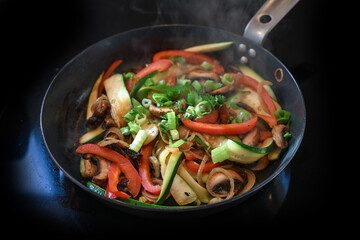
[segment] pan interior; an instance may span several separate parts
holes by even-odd
[[[160,50],[171,49],[181,49],[200,44],[225,41],[235,41],[231,48],[211,55],[225,64],[239,64],[241,55],[238,49],[239,44],[245,44],[256,51],[257,56],[249,61],[249,66],[256,71],[266,79],[273,82],[273,89],[282,107],[292,113],[291,122],[292,120],[290,146],[280,160],[276,161],[258,175],[256,186],[245,195],[235,197],[230,201],[226,201],[215,205],[225,205],[229,203],[239,203],[245,197],[256,191],[276,176],[290,161],[300,144],[305,128],[305,108],[301,93],[294,79],[282,63],[270,53],[261,47],[238,35],[221,30],[205,27],[182,25],[165,25],[138,29],[118,34],[103,40],[89,47],[67,63],[55,77],[48,89],[43,101],[41,112],[41,128],[45,144],[51,157],[58,166],[74,183],[90,192],[85,185],[86,179],[82,178],[79,171],[79,155],[75,153],[79,137],[85,133],[86,129],[84,125],[86,112],[86,105],[90,91],[99,74],[105,70],[114,60],[121,59],[125,62],[116,71],[122,72],[131,67],[151,62],[152,55]],[[284,79],[281,83],[277,83],[274,78],[274,71],[278,68],[282,68],[284,72]]]

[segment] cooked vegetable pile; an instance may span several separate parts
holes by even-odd
[[[134,204],[152,207],[187,206],[216,203],[244,193],[252,188],[256,182],[256,173],[263,170],[273,161],[278,159],[283,149],[287,148],[290,136],[290,113],[282,109],[270,86],[272,82],[266,81],[249,67],[241,65],[222,66],[218,61],[205,54],[206,52],[221,50],[231,45],[232,42],[196,46],[185,50],[172,50],[160,51],[153,56],[152,62],[143,66],[136,66],[121,73],[115,73],[122,61],[118,60],[111,64],[105,73],[100,74],[92,89],[88,102],[85,126],[88,131],[80,139],[76,152],[82,154],[80,165],[80,174],[88,180],[87,186],[98,193],[110,198]]]

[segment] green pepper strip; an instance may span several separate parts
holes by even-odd
[[[186,208],[190,208],[195,206],[170,206],[158,205],[146,203],[130,198],[116,198],[116,200],[138,206],[153,208],[175,209]],[[98,194],[102,196],[105,196],[105,190],[101,188],[93,183],[89,181],[86,184],[87,187]]]

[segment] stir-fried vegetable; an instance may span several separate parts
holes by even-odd
[[[273,161],[279,158],[282,151],[286,148],[291,137],[290,128],[290,113],[281,108],[271,87],[272,83],[263,79],[254,71],[247,67],[234,65],[224,68],[219,61],[203,53],[218,51],[229,47],[233,42],[225,42],[195,46],[184,50],[167,50],[156,53],[149,64],[131,69],[122,73],[115,73],[122,61],[118,60],[111,64],[105,73],[100,75],[91,92],[87,109],[86,125],[89,132],[81,136],[76,152],[82,154],[81,163],[81,176],[93,179],[86,185],[109,198],[114,198],[133,204],[147,206],[159,206],[171,204],[184,205],[210,204],[225,200],[250,190],[255,184],[256,175],[253,171],[260,171]]]

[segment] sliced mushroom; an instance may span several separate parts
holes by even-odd
[[[288,143],[287,139],[284,138],[284,135],[289,132],[289,128],[286,126],[282,124],[278,124],[280,125],[275,125],[272,130],[272,132],[273,138],[276,144],[279,148],[283,149],[288,147]]]
[[[171,107],[158,107],[152,104],[149,106],[149,110],[152,115],[159,117],[165,115],[167,113],[173,111],[169,108]]]
[[[181,104],[175,103],[173,104],[172,108],[168,107],[158,107],[152,104],[149,106],[149,110],[152,115],[159,117],[164,115],[169,112],[174,111],[177,115],[179,111],[179,108],[183,110],[185,110],[187,106],[186,104],[186,100],[184,99],[179,99],[180,103],[181,101]]]
[[[232,170],[220,168],[215,168],[209,173],[209,178],[207,182],[206,187],[208,191],[212,196],[217,197],[226,197],[230,194],[233,195],[240,191],[243,188],[244,184],[244,180],[239,174]],[[229,176],[233,179],[234,189],[232,193],[231,192],[231,184]]]
[[[211,94],[216,95],[220,94],[224,94],[231,91],[235,89],[236,88],[232,85],[228,85],[221,87],[215,90],[211,91]]]
[[[197,79],[210,79],[214,80],[218,82],[220,82],[220,78],[215,72],[209,71],[200,70],[196,70],[188,73],[187,78],[192,79],[190,80]]]
[[[111,106],[108,99],[104,94],[97,99],[91,107],[91,111],[93,112],[92,116],[85,122],[85,126],[90,129],[96,129],[104,120],[107,114],[109,114]]]
[[[105,117],[109,112],[109,108],[111,107],[110,103],[108,99],[105,95],[103,95],[99,97],[92,106],[91,109],[93,112],[93,116],[98,117]]]
[[[190,72],[200,70],[204,70],[204,68],[200,65],[185,64],[187,65],[183,66],[182,65],[183,71],[186,74]]]
[[[110,163],[110,161],[98,156],[96,156],[97,161],[98,165],[98,173],[92,178],[92,182],[100,186],[101,187],[105,187],[107,183],[108,174]]]
[[[256,146],[258,143],[260,139],[260,130],[256,127],[248,133],[246,135],[242,141],[245,144],[251,146]]]
[[[92,160],[91,159],[92,154],[84,154],[82,160],[81,158],[80,168],[80,172],[82,176],[82,177],[86,178],[93,177],[97,172],[97,167],[96,163]]]

